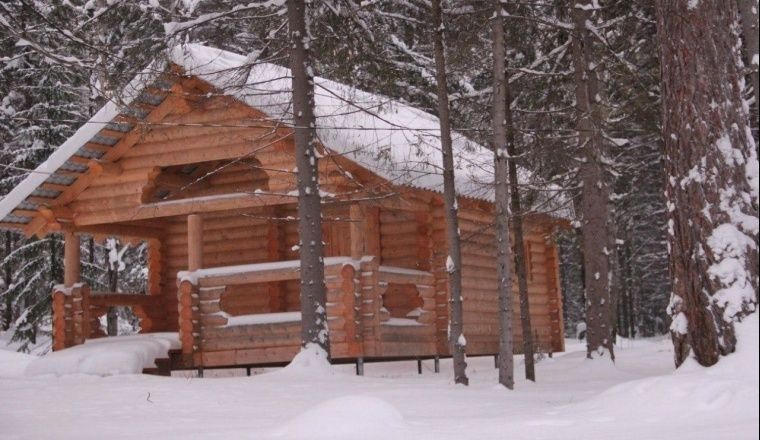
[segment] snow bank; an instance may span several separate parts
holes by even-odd
[[[104,376],[126,374],[140,374],[144,368],[155,367],[154,361],[156,358],[167,357],[169,349],[176,349],[180,347],[177,333],[152,333],[139,335],[111,337],[88,340],[85,344],[72,347],[37,358],[30,362],[25,370],[25,375],[30,376],[51,374],[55,375],[80,374],[87,374]]]
[[[693,419],[710,420],[714,417],[716,421],[728,419],[756,420],[760,405],[758,359],[760,352],[758,345],[759,321],[756,313],[737,324],[738,347],[735,353],[721,359],[717,365],[709,368],[702,367],[692,358],[671,374],[630,381],[612,387],[595,397],[578,405],[577,409],[590,413],[617,412],[633,419],[650,420],[668,418],[674,421]]]
[[[22,353],[4,350],[0,350],[0,378],[5,378],[23,376],[24,372],[30,362],[38,358],[36,356]]]
[[[401,413],[392,405],[386,401],[375,397],[355,395],[349,395],[324,401],[309,409],[285,423],[284,427],[275,430],[273,437],[287,439],[329,440],[358,439],[373,440],[404,439],[405,424]]]
[[[276,373],[278,374],[297,375],[316,375],[320,376],[329,375],[333,373],[331,364],[328,361],[326,352],[320,347],[315,344],[309,344],[299,352],[287,366]]]

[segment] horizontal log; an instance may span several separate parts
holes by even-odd
[[[90,299],[90,305],[95,307],[126,306],[144,306],[148,308],[160,308],[164,299],[159,295],[129,294],[121,293],[91,292]]]
[[[225,197],[204,199],[206,198],[185,199],[176,201],[148,204],[129,209],[111,210],[94,213],[77,215],[74,220],[76,225],[83,225],[145,219],[152,218],[184,215],[214,211],[241,209],[253,207],[295,203],[295,198],[287,195],[267,194],[258,194],[254,195],[244,194],[231,194]]]
[[[219,351],[241,349],[247,349],[273,347],[291,346],[295,344],[300,344],[300,329],[289,333],[273,335],[261,334],[237,336],[228,336],[224,338],[202,338],[201,343],[201,350],[206,351]]]

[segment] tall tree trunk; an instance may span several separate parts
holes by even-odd
[[[118,321],[117,308],[112,306],[108,308],[106,318],[107,336],[118,336]],[[118,270],[111,265],[109,265],[107,273],[108,279],[109,291],[116,293],[118,286]]]
[[[449,102],[444,49],[444,29],[440,0],[432,0],[432,18],[438,104],[439,122],[440,120],[444,189],[444,203],[447,231],[447,240],[449,252],[446,264],[449,278],[450,304],[449,336],[454,366],[455,383],[468,385],[469,381],[466,374],[466,362],[465,358],[466,340],[463,331],[463,312],[461,266],[461,245],[459,231],[454,172],[454,167],[449,108]]]
[[[511,255],[509,225],[509,206],[510,202],[509,185],[509,141],[507,136],[508,100],[505,57],[506,49],[503,17],[506,13],[500,0],[494,0],[494,14],[491,21],[493,45],[492,51],[493,63],[493,98],[492,111],[494,163],[495,221],[497,244],[498,312],[500,326],[499,365],[499,383],[510,389],[514,389],[514,368],[513,354],[514,350],[513,333],[513,305],[511,287],[511,268],[510,259]]]
[[[758,8],[760,7],[758,0],[738,0],[738,5],[740,13],[743,33],[745,56],[748,61],[750,70],[749,77],[755,99],[754,108],[755,112],[750,122],[754,131],[757,153],[758,127],[758,113],[760,113],[760,87],[759,83],[760,57],[760,44],[759,39],[760,27],[758,21],[760,12]]]
[[[665,159],[668,181],[666,192],[669,214],[670,265],[673,289],[669,310],[672,317],[671,334],[674,345],[676,366],[680,365],[692,354],[701,365],[710,366],[719,361],[720,356],[734,352],[736,339],[733,322],[756,308],[758,287],[758,163],[742,98],[739,43],[736,3],[719,0],[702,0],[695,4],[681,0],[657,0],[657,30],[659,39],[662,82],[662,133],[665,143]]]
[[[606,354],[614,361],[613,339],[614,321],[614,306],[611,294],[610,250],[609,245],[610,229],[609,188],[602,163],[605,150],[605,143],[602,131],[603,120],[599,99],[599,87],[596,69],[600,67],[593,54],[593,37],[588,27],[592,20],[594,0],[584,0],[573,4],[572,13],[574,24],[573,53],[578,134],[582,157],[580,176],[582,185],[581,204],[583,253],[585,274],[587,343],[587,357],[592,358]]]
[[[10,327],[13,320],[13,304],[12,295],[6,295],[3,314],[2,327],[3,330],[8,330]],[[3,277],[5,288],[9,289],[13,280],[11,263],[9,259],[4,266],[3,271]],[[5,258],[8,258],[11,254],[13,250],[13,235],[8,229],[5,233]]]
[[[527,281],[527,269],[523,222],[523,213],[520,194],[516,159],[517,154],[511,106],[511,96],[508,83],[504,80],[506,96],[504,101],[505,105],[507,132],[507,150],[509,158],[509,173],[510,203],[512,226],[514,237],[514,252],[515,270],[518,281],[519,298],[523,349],[525,361],[525,375],[528,380],[535,381],[534,342],[530,311]],[[504,20],[499,16],[500,21]]]
[[[118,242],[116,239],[107,239],[107,249],[108,253],[107,258],[108,267],[107,271],[108,287],[110,292],[117,293],[118,291],[119,253],[120,255]],[[113,306],[108,308],[106,316],[106,328],[108,336],[118,336],[118,317],[116,307]]]
[[[314,89],[310,50],[311,38],[306,25],[306,6],[304,0],[287,0],[290,46],[290,62],[292,73],[295,151],[296,156],[298,195],[300,274],[300,294],[302,317],[302,347],[316,345],[329,355],[329,336],[326,309],[326,292],[324,280],[321,203],[318,185],[318,159],[316,155],[316,119],[314,113]]]

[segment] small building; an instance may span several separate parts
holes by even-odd
[[[65,234],[65,282],[53,291],[53,349],[60,350],[103,335],[97,320],[111,306],[130,306],[141,320],[142,332],[178,331],[183,353],[175,355],[180,365],[191,368],[288,363],[300,348],[300,324],[297,204],[289,70],[272,64],[249,65],[246,57],[194,44],[175,49],[164,63],[156,63],[120,93],[120,104],[111,101],[0,202],[1,227],[22,231],[28,235]],[[327,310],[333,360],[449,356],[447,337],[449,297],[438,118],[387,98],[316,77],[316,107],[319,141],[319,182],[323,198]],[[455,133],[458,208],[463,247],[464,330],[469,356],[498,353],[497,286],[491,152]],[[561,222],[549,215],[535,214],[525,217],[528,282],[531,316],[539,351],[561,352],[564,344],[557,248],[551,236]],[[83,234],[148,242],[148,291],[144,295],[93,291],[79,281],[79,236]],[[520,350],[521,326],[514,325],[516,348]],[[515,320],[520,319],[515,287]]]

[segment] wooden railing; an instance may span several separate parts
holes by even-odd
[[[379,266],[378,271],[378,278],[380,291],[378,296],[382,300],[388,290],[389,285],[406,286],[410,286],[413,290],[407,295],[416,295],[409,300],[418,300],[419,316],[412,318],[415,322],[425,325],[435,325],[436,315],[435,290],[435,279],[432,273],[423,271],[393,267],[385,266]],[[384,313],[381,318],[381,322],[387,321],[388,315]]]
[[[233,317],[223,309],[222,299],[229,286],[251,285],[251,294],[267,290],[261,287],[269,283],[300,279],[299,260],[281,262],[222,267],[178,273],[179,292],[178,296],[180,317],[179,328],[183,354],[194,355],[193,361],[195,365],[208,365],[226,363],[241,364],[263,346],[269,347],[270,362],[279,362],[281,355],[290,358],[300,346],[300,321],[268,323],[264,316],[254,324],[236,324],[246,318]],[[352,356],[361,352],[362,298],[362,288],[361,269],[363,262],[344,257],[325,258],[325,279],[327,299],[327,315],[333,356]],[[256,338],[240,337],[256,332]]]
[[[206,366],[281,362],[290,360],[300,346],[300,315],[296,312],[263,313],[234,316],[231,310],[236,309],[240,313],[228,295],[239,296],[242,289],[245,295],[270,295],[272,283],[298,280],[300,276],[298,260],[280,262],[221,267],[182,272],[178,274],[179,331],[185,360],[196,366]],[[434,276],[427,272],[379,266],[375,257],[365,257],[358,260],[347,257],[325,258],[325,280],[327,299],[327,312],[332,358],[372,357],[381,354],[380,345],[383,331],[382,294],[392,284],[410,286],[419,302],[419,315],[400,323],[408,322],[414,334],[424,334],[434,341],[436,315]],[[386,332],[403,332],[403,326],[394,321],[398,326]]]
[[[133,294],[106,292],[92,292],[87,284],[77,283],[71,287],[55,286],[53,292],[53,349],[58,350],[76,345],[83,344],[86,339],[99,337],[105,335],[100,329],[99,317],[106,313],[108,308],[120,306],[130,307],[135,314],[140,320],[141,332],[148,332],[158,330],[165,326],[162,309],[162,297],[155,295]]]

